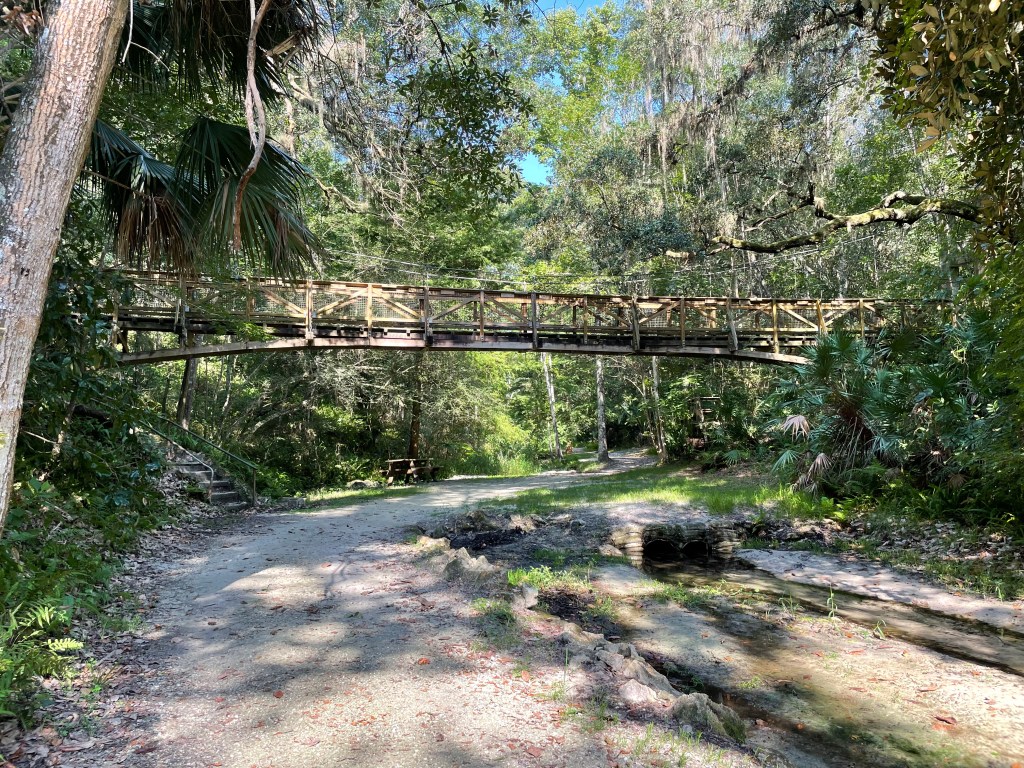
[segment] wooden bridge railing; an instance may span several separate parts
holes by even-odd
[[[269,343],[268,338],[304,340],[307,346],[369,346],[518,349],[554,348],[558,351],[593,353],[684,354],[753,352],[781,357],[776,362],[795,362],[783,351],[797,351],[841,324],[866,338],[875,336],[885,323],[919,313],[927,303],[855,298],[830,300],[706,297],[641,297],[523,292],[259,278],[231,281],[205,279],[185,280],[169,274],[123,273],[129,282],[113,312],[112,321],[123,345],[129,330],[175,333],[185,345],[193,335],[231,336],[248,342],[125,353],[125,362],[144,362],[195,355],[222,354],[266,348],[295,348],[301,344]]]

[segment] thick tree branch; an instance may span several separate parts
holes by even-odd
[[[712,249],[712,253],[733,249],[765,254],[773,254],[797,248],[820,244],[833,234],[842,229],[851,230],[855,228],[888,222],[906,225],[911,225],[928,215],[940,215],[963,219],[975,223],[982,221],[979,209],[974,205],[961,201],[912,195],[902,192],[895,192],[884,199],[880,207],[852,215],[840,215],[827,212],[817,200],[804,201],[783,213],[789,214],[809,205],[815,205],[816,216],[828,220],[825,224],[814,231],[766,243],[761,243],[723,235],[715,236],[710,242],[720,247]],[[897,202],[909,204],[905,206],[895,207]]]

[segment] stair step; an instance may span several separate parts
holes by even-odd
[[[222,509],[226,511],[239,511],[247,508],[251,505],[246,501],[239,501],[232,503],[227,504],[223,504],[217,505]]]
[[[210,499],[211,503],[218,504],[230,503],[243,500],[239,493],[236,491],[225,491],[221,492],[214,492],[210,494]]]
[[[204,472],[209,473],[210,469],[205,464],[201,464],[198,462],[175,462],[174,465],[179,472]]]
[[[221,490],[235,490],[235,485],[233,481],[229,479],[215,479],[211,484],[211,489],[215,492]]]
[[[197,480],[202,480],[205,485],[209,485],[214,480],[210,475],[209,470],[187,469],[179,469],[177,473]]]

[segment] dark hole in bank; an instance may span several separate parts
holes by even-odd
[[[706,563],[710,558],[710,551],[707,543],[701,540],[694,540],[683,542],[675,542],[664,539],[654,539],[645,543],[643,552],[645,562],[656,564],[681,563],[694,562]]]

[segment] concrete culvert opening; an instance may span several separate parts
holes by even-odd
[[[709,546],[705,541],[694,540],[696,541],[690,541],[677,548],[679,554],[679,558],[684,561],[695,561],[706,562],[710,559],[711,553]]]
[[[674,542],[664,539],[658,538],[644,543],[643,552],[644,562],[667,563],[679,562],[680,558],[680,547]]]

